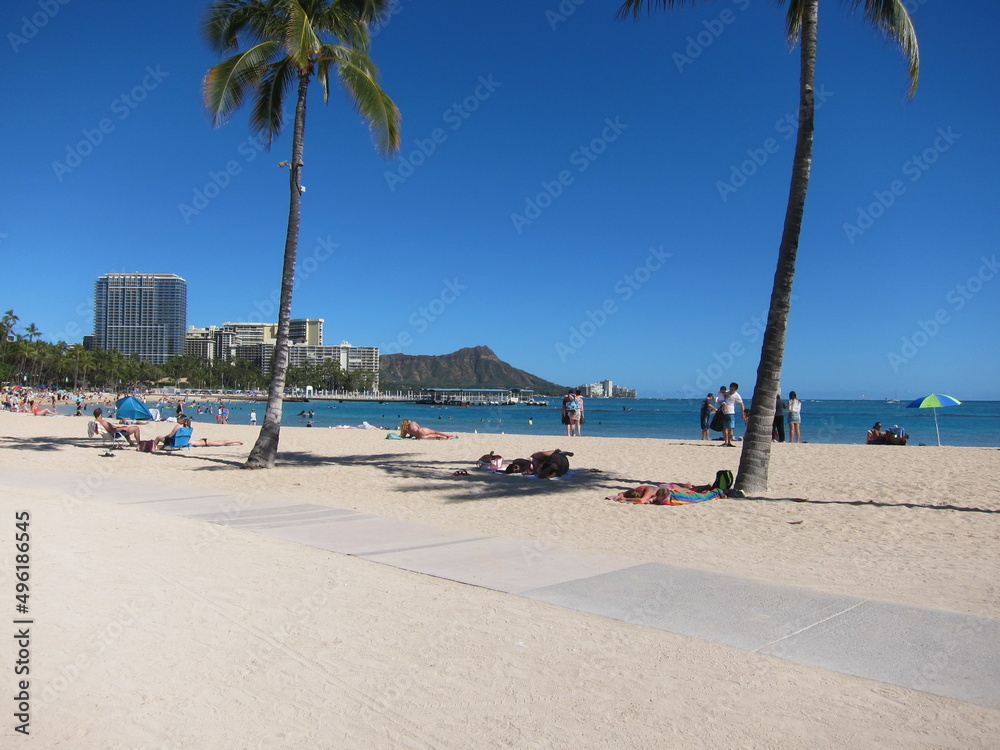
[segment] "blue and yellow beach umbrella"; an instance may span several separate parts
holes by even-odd
[[[938,446],[941,446],[941,441],[936,412],[936,408],[941,408],[960,405],[960,401],[948,395],[931,394],[915,400],[906,406],[909,408],[932,408],[934,415],[935,425],[937,436]]]

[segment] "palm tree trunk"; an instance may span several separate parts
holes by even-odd
[[[243,468],[252,469],[273,468],[277,453],[282,416],[283,394],[289,358],[289,335],[292,298],[300,224],[301,184],[300,179],[302,167],[307,90],[312,70],[306,70],[299,73],[299,84],[294,126],[290,175],[290,202],[279,303],[278,327],[272,365],[272,375],[263,423],[259,436]]]
[[[811,168],[814,126],[814,94],[818,15],[818,0],[805,0],[801,32],[800,95],[798,133],[790,188],[783,231],[756,381],[752,399],[752,408],[739,465],[736,487],[748,494],[766,491],[775,403],[778,395],[797,254],[806,197]]]

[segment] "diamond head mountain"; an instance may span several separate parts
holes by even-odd
[[[422,355],[388,354],[380,357],[380,387],[381,391],[406,390],[418,390],[422,388],[475,388],[498,389],[516,388],[533,389],[537,395],[561,395],[567,391],[566,387],[542,379],[502,361],[491,349],[485,346],[475,346],[461,349],[452,353],[443,355]]]

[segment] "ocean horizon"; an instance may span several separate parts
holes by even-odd
[[[561,399],[549,399],[549,406],[434,406],[409,403],[340,401],[315,398],[308,402],[284,402],[283,427],[305,427],[310,420],[317,429],[368,424],[382,428],[396,429],[403,417],[444,432],[534,435],[548,438],[565,437],[565,428],[561,423]],[[899,424],[910,436],[909,445],[938,445],[932,409],[909,409],[905,403],[874,400],[808,400],[803,400],[801,442],[845,444],[864,444],[867,432],[877,420],[887,429]],[[699,414],[701,399],[606,399],[586,398],[583,436],[696,440],[700,438]],[[1000,447],[1000,401],[967,401],[958,406],[936,410],[942,445],[965,447]],[[224,401],[230,410],[230,424],[248,424],[250,409],[256,409],[259,424],[263,419],[264,402]],[[215,416],[208,414],[194,415],[196,421],[214,421]],[[206,406],[217,402],[201,398],[195,403]],[[746,427],[738,424],[736,434],[741,437]],[[300,415],[312,411],[314,417]]]

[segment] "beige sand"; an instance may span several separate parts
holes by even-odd
[[[206,524],[89,498],[72,500],[48,492],[4,489],[0,590],[10,599],[13,510],[32,512],[35,690],[31,738],[14,737],[9,710],[3,727],[4,747],[133,748],[325,747],[348,748],[993,747],[1000,746],[1000,712],[444,581],[241,531],[212,526],[211,544],[204,544]],[[830,592],[997,617],[1000,450],[781,444],[773,449],[770,500],[718,501],[686,507],[630,506],[603,500],[606,495],[642,481],[710,481],[718,468],[735,468],[739,452],[708,443],[651,440],[467,435],[456,441],[388,441],[382,431],[285,428],[279,469],[255,472],[236,471],[257,431],[246,426],[197,425],[196,435],[243,439],[248,447],[200,448],[175,457],[123,451],[110,460],[83,440],[86,419],[0,414],[0,475],[8,467],[79,472],[93,477],[139,478],[217,493],[261,495],[341,507],[477,532],[722,572]],[[557,446],[575,452],[575,477],[549,482],[475,472],[473,460],[492,449],[510,458]],[[2,650],[8,691],[13,685],[9,645]],[[151,425],[143,438],[166,432]],[[452,477],[462,467],[473,476]]]

